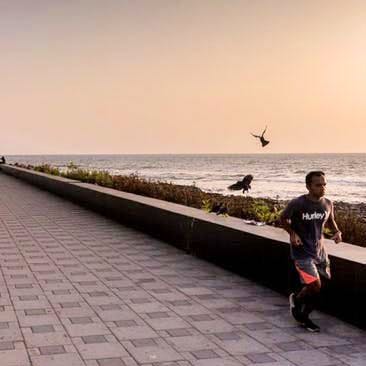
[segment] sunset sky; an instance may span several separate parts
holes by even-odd
[[[0,154],[135,153],[191,153],[366,152],[366,1],[334,0],[91,0],[0,0]],[[267,137],[272,142],[263,150],[249,132],[260,133],[268,123]]]

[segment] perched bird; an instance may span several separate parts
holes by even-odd
[[[226,215],[228,214],[228,210],[225,204],[221,202],[213,204],[212,208],[211,208],[210,212],[213,212],[217,214],[218,215],[223,214],[221,215]]]
[[[251,188],[251,183],[253,179],[253,176],[249,174],[250,175],[246,175],[242,180],[243,181],[238,181],[227,188],[230,190],[240,190],[242,189],[244,193],[250,190]]]
[[[262,147],[264,147],[269,144],[270,141],[266,140],[264,137],[264,135],[267,129],[267,125],[266,127],[262,133],[261,136],[253,134],[252,132],[251,135],[256,138],[259,138],[262,145]]]

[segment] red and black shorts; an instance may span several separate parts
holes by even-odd
[[[306,259],[298,259],[294,260],[294,262],[296,269],[299,274],[300,278],[302,284],[309,284],[319,279],[321,275],[327,279],[331,279],[330,267],[330,263],[328,257],[322,261],[318,261],[312,258],[308,258]]]

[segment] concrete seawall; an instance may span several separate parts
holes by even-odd
[[[189,207],[89,184],[6,165],[0,166],[2,172],[10,175],[108,216],[124,224],[132,226],[166,241],[179,248],[232,270],[262,283],[283,293],[288,292],[292,270],[289,254],[288,236],[283,230],[271,227],[258,227],[247,225],[240,219],[229,217],[220,217]],[[321,300],[321,309],[366,329],[366,249],[344,243],[337,246],[326,240],[326,245],[331,258],[333,279],[325,284]]]

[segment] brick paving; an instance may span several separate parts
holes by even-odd
[[[366,332],[318,311],[314,316],[323,329],[321,334],[311,334],[298,327],[289,316],[287,298],[253,282],[186,254],[165,243],[130,229],[99,215],[0,173],[0,366],[174,366],[227,366],[250,365],[279,366],[328,366],[343,365],[360,366],[366,364]]]

